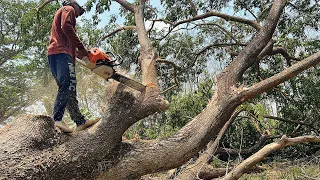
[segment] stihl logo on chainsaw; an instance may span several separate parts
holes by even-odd
[[[145,90],[146,86],[129,78],[124,76],[117,73],[116,72],[113,67],[116,66],[120,65],[123,61],[121,57],[121,56],[113,54],[112,52],[104,52],[98,48],[94,48],[90,49],[89,57],[85,57],[82,59],[76,59],[79,63],[88,68],[93,72],[98,75],[107,80],[111,78],[123,84],[141,92]]]

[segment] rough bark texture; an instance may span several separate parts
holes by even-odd
[[[207,146],[207,150],[198,158],[196,162],[191,165],[187,166],[184,171],[181,172],[178,176],[173,179],[178,180],[196,180],[197,178],[198,177],[202,179],[206,179],[205,177],[209,175],[213,177],[219,177],[225,174],[227,169],[223,168],[214,168],[210,165],[208,163],[209,159],[213,156],[218,146],[221,139],[225,134],[233,122],[241,111],[238,111],[229,119],[220,131],[218,135],[215,139],[214,141],[210,141],[210,142]],[[207,169],[211,169],[209,171],[212,171],[209,173]]]
[[[142,71],[142,83],[148,86],[145,92],[139,93],[135,92],[121,84],[115,83],[107,89],[106,111],[100,122],[88,130],[69,134],[60,134],[54,131],[52,118],[42,116],[24,116],[17,119],[7,127],[0,130],[0,179],[89,179],[95,177],[102,179],[130,179],[137,178],[142,175],[168,170],[182,165],[206,146],[230,118],[236,107],[245,101],[289,79],[300,72],[320,62],[320,53],[316,53],[281,73],[248,88],[239,88],[237,85],[243,73],[257,61],[257,57],[270,41],[283,8],[287,1],[283,0],[275,0],[267,19],[264,23],[264,27],[232,62],[229,66],[217,76],[217,83],[214,95],[206,108],[175,135],[163,140],[154,141],[150,143],[127,143],[121,142],[122,135],[131,125],[145,117],[168,108],[168,103],[159,96],[160,92],[158,87],[156,65],[157,53],[147,35],[143,20],[143,9],[145,1],[141,0],[139,5],[134,5],[124,0],[115,0],[120,4],[135,14],[136,28],[141,49],[139,60]]]

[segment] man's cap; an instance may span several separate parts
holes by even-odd
[[[62,5],[65,6],[71,5],[70,6],[73,4],[76,4],[79,8],[80,9],[79,16],[81,16],[85,11],[85,9],[81,6],[80,6],[76,0],[63,0]]]

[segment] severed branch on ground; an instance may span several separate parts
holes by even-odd
[[[256,150],[265,144],[267,140],[268,140],[270,136],[268,135],[262,135],[255,145],[249,148],[245,149],[236,149],[222,148],[218,148],[216,152],[216,154],[226,154],[226,153],[230,155],[236,155],[240,154],[243,155],[247,155],[251,154]]]
[[[274,142],[269,144],[265,146],[260,150],[242,162],[223,178],[221,179],[224,180],[235,180],[240,178],[244,173],[245,172],[261,161],[271,153],[275,151],[283,148],[288,146],[292,146],[296,145],[300,143],[309,142],[320,142],[320,136],[303,136],[292,138],[287,138],[286,136],[282,136],[282,137],[278,142]]]

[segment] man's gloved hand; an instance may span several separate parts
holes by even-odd
[[[84,48],[85,49],[78,49],[76,52],[76,54],[77,58],[81,59],[86,56],[90,56],[89,55],[88,51]]]

